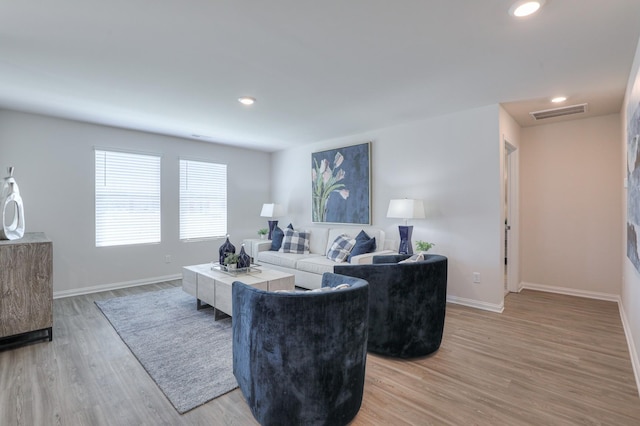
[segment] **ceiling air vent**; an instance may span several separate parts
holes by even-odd
[[[536,120],[539,120],[569,115],[576,114],[585,113],[587,110],[587,103],[582,104],[539,111],[532,112],[528,113]]]

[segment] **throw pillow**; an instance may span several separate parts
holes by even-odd
[[[270,251],[278,251],[281,247],[283,241],[284,235],[284,233],[282,229],[276,226],[272,233],[272,241]]]
[[[351,262],[351,257],[367,253],[371,253],[375,251],[377,247],[375,237],[370,238],[362,229],[359,234],[355,237],[356,243],[352,250],[347,259],[348,262]]]
[[[282,243],[281,251],[285,253],[289,253],[304,254],[309,252],[309,233],[305,232],[295,231],[287,227],[284,232],[284,237]]]
[[[397,263],[413,263],[421,261],[425,260],[424,259],[424,257],[422,253],[418,253],[420,254],[415,254],[411,256],[411,257]]]
[[[282,245],[282,242],[284,237],[284,233],[282,229],[276,226],[276,227],[272,233],[272,242],[271,246],[270,251],[279,251]],[[287,228],[292,230],[294,229],[291,223],[287,226]]]
[[[356,240],[349,237],[345,234],[340,234],[334,241],[332,245],[327,253],[327,258],[336,262],[340,263],[345,262],[356,242]]]
[[[329,286],[317,288],[309,291],[314,292],[325,292],[338,290],[342,290],[348,288],[350,288],[350,284],[348,284],[344,283],[334,287]]]

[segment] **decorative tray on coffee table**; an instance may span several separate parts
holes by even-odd
[[[233,276],[245,275],[255,273],[261,273],[262,271],[258,269],[261,265],[252,263],[249,267],[243,268],[229,268],[228,266],[222,265],[218,262],[212,262],[211,269],[219,271],[227,274]]]

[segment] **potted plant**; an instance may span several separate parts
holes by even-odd
[[[420,240],[416,240],[416,249],[421,252],[425,253],[435,245],[436,244]]]
[[[237,268],[237,264],[239,259],[239,255],[234,253],[228,253],[225,258],[224,260],[224,264],[227,268],[228,269],[232,270]]]
[[[266,228],[261,228],[263,229],[259,229],[257,232],[261,239],[264,239],[265,237],[268,233],[268,229]]]

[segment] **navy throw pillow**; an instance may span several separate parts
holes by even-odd
[[[352,257],[362,254],[375,252],[376,248],[376,241],[375,237],[370,238],[362,229],[359,234],[355,237],[356,243],[350,254],[347,259],[348,262],[350,262]]]
[[[278,251],[280,248],[282,244],[284,236],[284,233],[282,229],[276,226],[272,233],[272,242],[271,246],[270,251]]]

